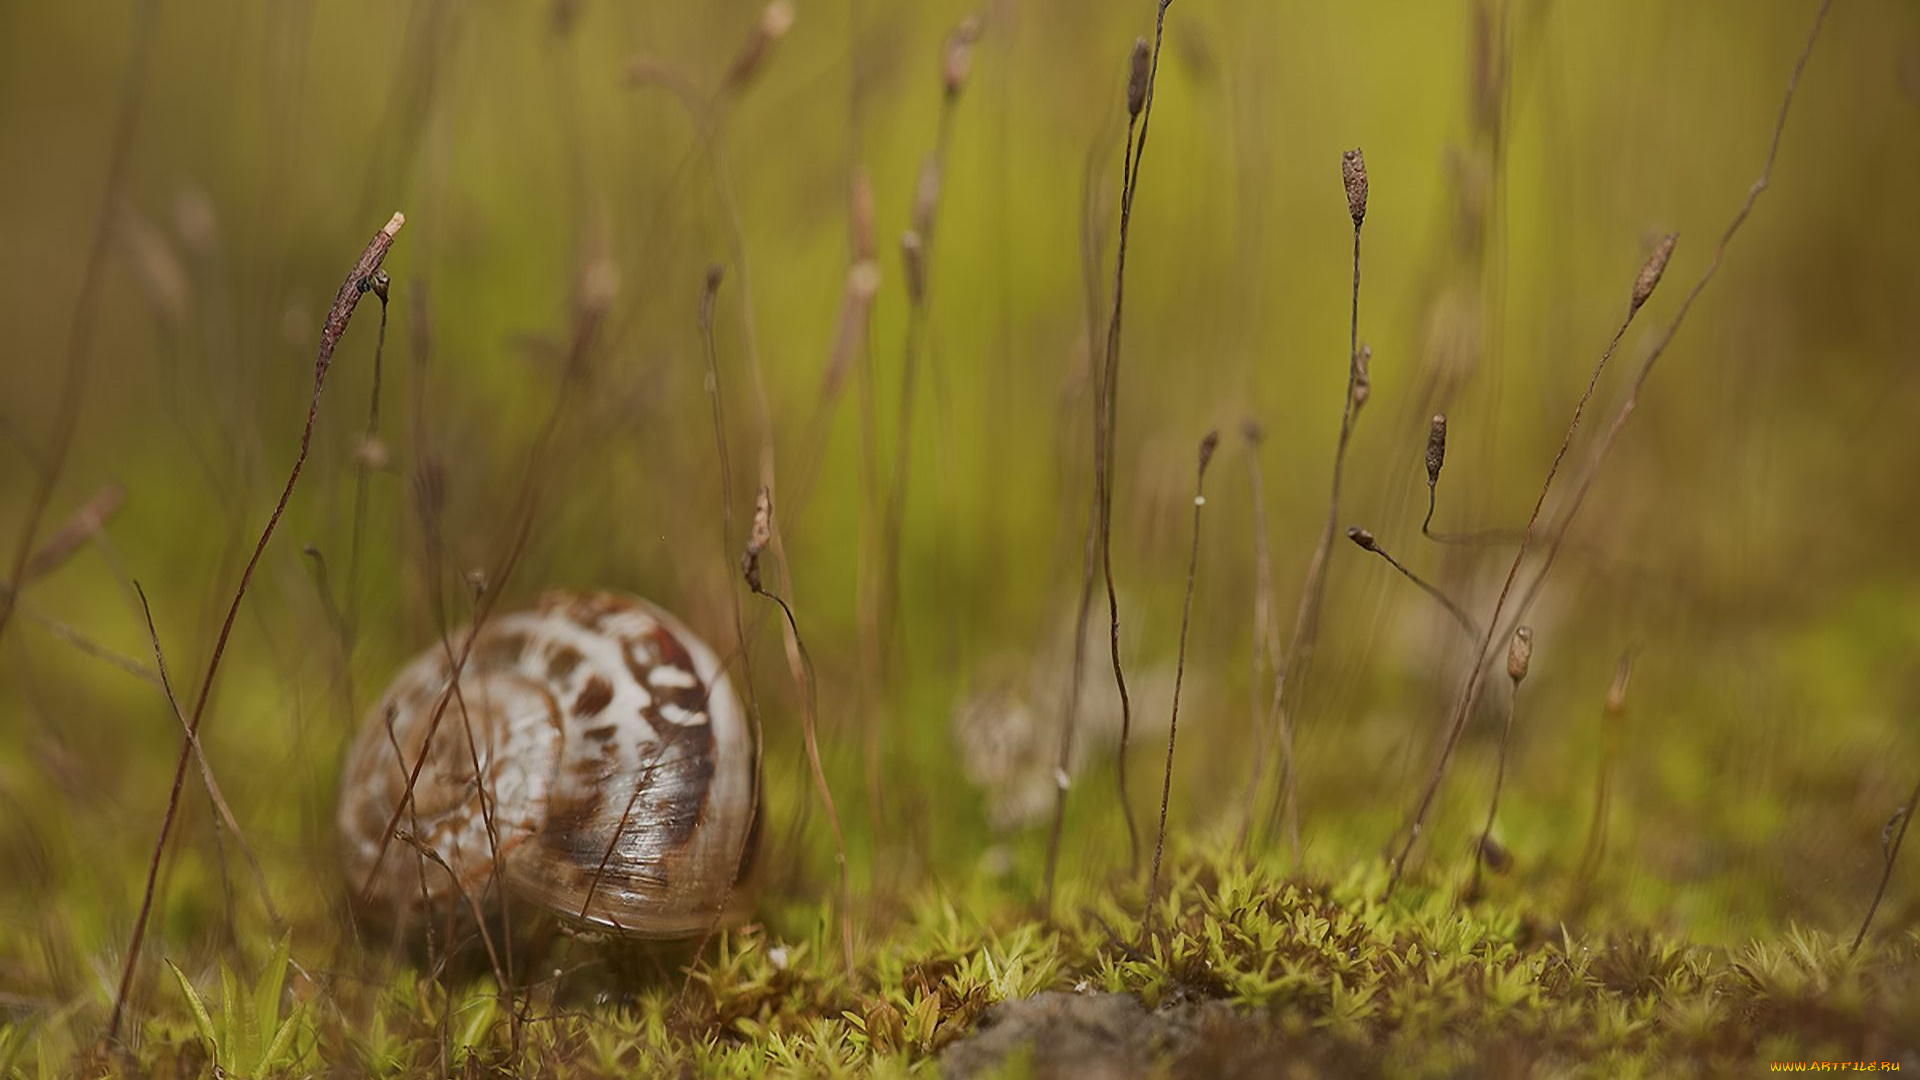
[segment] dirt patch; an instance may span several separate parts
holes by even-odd
[[[1263,1024],[1218,1001],[1181,1002],[1151,1011],[1131,995],[1108,993],[1081,994],[1046,992],[1030,998],[998,1004],[984,1014],[975,1032],[949,1048],[941,1057],[942,1075],[952,1080],[988,1075],[995,1068],[1024,1058],[1035,1080],[1130,1080],[1152,1076],[1259,1076],[1278,1069],[1283,1059]]]

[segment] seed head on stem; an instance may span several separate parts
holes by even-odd
[[[1426,449],[1425,464],[1430,488],[1436,485],[1445,461],[1447,433],[1447,417],[1443,414],[1436,414],[1431,420]]]
[[[1363,222],[1366,213],[1368,194],[1368,176],[1362,149],[1356,148],[1342,154],[1342,174],[1350,215],[1355,226],[1359,227]]]
[[[1510,642],[1507,660],[1507,673],[1516,687],[1525,679],[1529,671],[1533,648],[1533,630],[1524,624],[1516,629]]]
[[[1636,311],[1648,300],[1659,283],[1676,244],[1677,233],[1669,233],[1662,237],[1637,276],[1633,288],[1630,302],[1631,310]]]
[[[1145,37],[1137,37],[1130,55],[1129,77],[1126,88],[1128,114],[1130,120],[1137,119],[1143,110],[1151,69],[1151,48]]]

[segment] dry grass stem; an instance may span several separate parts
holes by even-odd
[[[1282,772],[1281,781],[1282,816],[1292,860],[1297,867],[1301,854],[1294,775],[1293,738],[1290,723],[1273,732],[1273,720],[1286,721],[1284,713],[1275,718],[1267,710],[1260,677],[1262,659],[1271,678],[1278,680],[1282,666],[1279,638],[1272,607],[1273,580],[1264,495],[1264,483],[1259,454],[1265,434],[1257,423],[1249,419],[1242,428],[1247,452],[1255,566],[1254,627],[1249,687],[1252,698],[1253,756],[1235,848],[1244,853],[1251,836],[1268,756],[1272,753],[1275,734],[1279,739]]]
[[[371,289],[380,303],[380,317],[374,353],[367,420],[354,455],[355,471],[355,487],[351,526],[346,593],[346,622],[349,628],[357,629],[358,617],[360,555],[368,503],[370,473],[383,470],[389,464],[390,454],[379,436],[380,407],[390,285],[390,276],[382,269],[373,275]]]
[[[1359,527],[1348,527],[1347,536],[1356,546],[1381,558],[1405,578],[1440,604],[1471,638],[1477,638],[1479,634],[1478,626],[1464,610],[1441,590],[1416,574],[1388,552],[1370,531]]]
[[[1090,523],[1087,568],[1075,625],[1075,676],[1063,725],[1058,787],[1044,874],[1044,906],[1051,911],[1067,792],[1066,773],[1077,721],[1078,674],[1083,658],[1082,645],[1090,615],[1091,556],[1098,550],[1106,588],[1110,619],[1110,658],[1121,705],[1121,733],[1115,760],[1117,795],[1128,835],[1130,872],[1137,873],[1139,865],[1139,836],[1127,788],[1126,758],[1131,735],[1131,703],[1125,682],[1119,647],[1119,612],[1111,559],[1112,470],[1117,409],[1117,374],[1124,303],[1125,266],[1133,202],[1150,119],[1154,82],[1169,0],[1160,0],[1157,6],[1154,44],[1137,38],[1130,55],[1126,99],[1128,120],[1122,167],[1122,186],[1112,301],[1100,363],[1094,364],[1094,512]]]
[[[143,588],[136,581],[134,585],[156,667],[158,684],[172,713],[189,743],[209,799],[221,822],[233,837],[249,867],[262,903],[276,934],[285,932],[286,924],[273,900],[258,858],[246,840],[240,826],[215,778],[197,734],[190,730],[187,719],[172,686],[163,652],[148,600]]]
[[[1133,203],[1138,193],[1140,172],[1148,137],[1167,10],[1171,0],[1160,0],[1157,9],[1154,41],[1143,79],[1139,79],[1141,43],[1137,40],[1132,57],[1128,90],[1129,125],[1116,253],[1112,307],[1105,341],[1104,366],[1100,393],[1103,423],[1097,430],[1101,441],[1096,470],[1101,503],[1099,535],[1103,578],[1108,602],[1110,659],[1121,706],[1121,732],[1114,759],[1117,794],[1128,836],[1130,873],[1138,872],[1140,856],[1139,834],[1127,788],[1126,762],[1130,745],[1132,709],[1121,658],[1119,609],[1112,562],[1112,510],[1115,481],[1119,361],[1121,353],[1125,271]],[[1135,116],[1138,120],[1138,138],[1133,137]]]
[[[919,370],[929,346],[929,296],[932,250],[955,117],[971,62],[972,49],[980,31],[978,18],[968,17],[948,35],[942,66],[943,94],[933,147],[922,163],[917,179],[908,227],[900,240],[903,274],[909,302],[907,326],[902,348],[901,382],[893,477],[885,511],[881,576],[869,617],[873,639],[885,666],[885,644],[894,639],[901,597],[901,548],[907,499],[911,491],[911,462]]]
[[[825,772],[819,745],[817,727],[817,678],[813,662],[800,634],[792,608],[784,598],[764,588],[760,560],[775,540],[771,491],[763,486],[758,493],[752,530],[741,561],[742,576],[752,592],[774,602],[782,613],[800,659],[795,679],[802,694],[803,737],[816,791],[826,814],[834,840],[839,881],[838,912],[844,962],[849,973],[854,971],[850,875],[844,831]]]
[[[1882,834],[1883,854],[1883,868],[1876,890],[1856,935],[1849,949],[1849,955],[1857,953],[1868,933],[1890,882],[1900,850],[1903,845],[1916,808],[1920,806],[1920,783],[1917,784],[1905,803],[1887,824]]]
[[[125,502],[124,490],[117,484],[108,484],[99,490],[71,514],[68,518],[31,556],[13,587],[18,588],[47,576],[62,565],[80,549],[99,534]]]
[[[116,1037],[150,914],[162,858],[177,812],[184,780],[224,652],[248,587],[274,531],[288,505],[308,455],[326,377],[336,349],[362,296],[372,287],[372,275],[378,271],[406,218],[397,211],[366,246],[336,293],[323,325],[314,366],[314,384],[297,454],[284,487],[243,570],[213,648],[188,721],[186,736],[177,760],[168,801],[154,849],[106,1034],[110,1041]]]
[[[1600,759],[1596,773],[1592,818],[1576,876],[1574,891],[1574,908],[1579,909],[1589,895],[1604,859],[1610,814],[1611,781],[1621,742],[1627,695],[1632,673],[1633,656],[1630,651],[1621,655],[1603,704]]]
[[[53,425],[49,446],[36,458],[39,462],[5,581],[15,587],[0,592],[0,640],[4,640],[19,594],[27,585],[29,560],[35,550],[38,530],[68,461],[88,382],[95,328],[101,322],[97,312],[104,266],[112,246],[114,212],[120,204],[134,145],[160,5],[159,0],[141,3],[134,30],[133,54],[125,73],[108,156],[105,181],[70,320],[59,394],[53,410]],[[117,1033],[118,1006],[113,1027]]]
[[[1523,625],[1516,629],[1510,641],[1507,662],[1511,691],[1497,759],[1495,780],[1484,825],[1475,848],[1475,862],[1470,894],[1477,898],[1481,889],[1482,872],[1488,868],[1500,873],[1506,871],[1509,860],[1504,848],[1493,839],[1493,831],[1505,778],[1512,733],[1517,713],[1518,692],[1529,671],[1533,650],[1533,630]]]
[[[1565,536],[1621,430],[1635,408],[1647,380],[1702,292],[1717,274],[1730,243],[1769,184],[1795,94],[1832,2],[1822,0],[1789,79],[1774,123],[1762,171],[1721,236],[1708,263],[1643,362],[1626,397],[1599,442],[1553,534],[1544,561],[1514,619],[1522,618],[1561,550]],[[1579,402],[1562,443],[1553,460],[1485,630],[1485,634],[1452,715],[1443,749],[1408,825],[1399,852],[1393,859],[1387,891],[1390,895],[1399,880],[1440,785],[1460,735],[1479,698],[1492,636],[1498,627],[1558,468],[1569,448],[1594,387],[1625,332],[1661,275],[1672,249],[1671,237],[1664,239],[1636,277],[1627,314],[1601,358]]]
[[[1157,829],[1146,897],[1145,928],[1152,926],[1165,844],[1176,743],[1180,697],[1183,685],[1200,546],[1201,515],[1205,505],[1204,482],[1208,467],[1217,448],[1219,437],[1217,431],[1208,433],[1200,443],[1193,506],[1192,535],[1172,697],[1167,748]]]
[[[1276,679],[1270,708],[1280,728],[1291,728],[1287,691],[1296,674],[1308,665],[1316,643],[1331,551],[1338,525],[1345,458],[1359,410],[1366,397],[1357,391],[1363,383],[1364,356],[1371,356],[1358,340],[1358,309],[1361,279],[1361,238],[1368,197],[1368,180],[1363,153],[1357,148],[1343,153],[1341,165],[1343,185],[1353,226],[1352,241],[1348,378],[1343,396],[1341,420],[1334,456],[1327,514],[1307,570],[1297,610],[1293,634],[1279,675]],[[1276,798],[1269,818],[1278,816],[1292,797],[1283,790]]]

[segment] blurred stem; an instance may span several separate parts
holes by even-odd
[[[1360,295],[1362,222],[1354,221],[1352,237],[1349,360],[1341,424],[1335,450],[1327,516],[1309,564],[1298,608],[1292,640],[1275,680],[1271,710],[1281,731],[1291,732],[1291,717],[1287,691],[1297,673],[1305,669],[1316,644],[1332,544],[1337,531],[1344,463],[1358,411],[1354,396],[1359,374],[1358,309]],[[1282,789],[1276,797],[1269,819],[1284,814],[1291,819],[1286,826],[1290,836],[1297,836],[1297,776],[1291,766],[1284,771]],[[1290,733],[1285,751],[1291,757]],[[1298,844],[1294,845],[1296,869],[1298,864]]]
[[[40,462],[5,580],[15,587],[0,592],[0,641],[12,619],[19,591],[26,587],[25,571],[36,544],[37,531],[68,461],[88,383],[103,268],[112,242],[114,213],[122,201],[150,65],[160,0],[147,0],[139,8],[133,32],[133,51],[125,72],[100,201],[71,316],[60,391],[55,407],[50,447],[36,459]],[[116,1004],[113,1027],[116,1033],[119,1009]]]
[[[368,486],[372,463],[369,458],[379,434],[380,406],[384,348],[388,319],[388,296],[384,289],[376,295],[380,304],[380,318],[374,354],[367,420],[360,445],[356,450],[356,467],[353,515],[351,525],[346,603],[346,621],[350,635],[357,633],[359,594],[359,567],[368,498]]]
[[[1874,895],[1857,934],[1849,949],[1849,956],[1857,953],[1868,932],[1890,882],[1899,853],[1908,832],[1916,807],[1920,805],[1920,782],[1917,782],[1905,805],[1898,829],[1884,853],[1883,871]]]

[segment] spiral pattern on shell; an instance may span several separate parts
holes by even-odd
[[[720,917],[750,859],[757,807],[757,771],[752,731],[714,652],[671,616],[643,600],[614,593],[549,592],[530,610],[496,616],[482,625],[456,687],[448,687],[465,629],[429,649],[403,669],[369,715],[347,760],[339,814],[349,886],[375,914],[402,921],[431,906],[516,900],[536,905],[575,925],[637,937],[678,938],[703,932]],[[410,806],[405,800],[409,776],[418,770]]]

